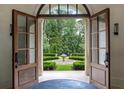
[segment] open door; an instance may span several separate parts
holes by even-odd
[[[91,17],[90,21],[91,25],[90,38],[91,43],[90,43],[91,59],[90,68],[91,66],[90,77],[90,82],[94,84],[99,88],[110,88],[110,78],[109,80],[110,76],[110,49],[109,44],[110,44],[109,40],[110,42],[109,31],[109,10],[108,8],[104,10],[97,13]]]
[[[37,40],[38,42],[37,33],[38,35],[37,26],[37,21],[36,17],[19,11],[15,10],[12,11],[12,15],[13,35],[13,88],[28,88],[33,84],[38,82],[38,64],[37,60],[38,55],[37,46],[38,48]]]

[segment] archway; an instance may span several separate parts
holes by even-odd
[[[54,19],[59,18],[59,19],[72,18],[81,18],[85,19],[85,22],[84,22],[86,26],[86,30],[88,30],[84,32],[86,32],[85,38],[87,38],[84,40],[88,41],[89,29],[89,20],[90,14],[88,9],[86,5],[82,4],[78,5],[79,4],[56,4],[52,5],[48,4],[49,5],[41,5],[37,13],[37,16],[40,20],[40,18],[43,19],[52,19],[50,18]],[[85,50],[85,70],[87,75],[89,75],[89,58],[88,60],[89,56],[89,47],[88,49],[89,45],[89,42],[85,42],[85,46],[86,44],[85,48],[86,52]],[[43,72],[43,67],[39,67],[41,70],[42,68],[42,71],[38,71],[41,72],[38,74],[41,74]],[[42,57],[41,60],[43,64],[43,55],[42,53]],[[43,48],[40,49],[43,51]],[[61,11],[63,10],[64,12]],[[39,23],[41,26],[40,22]]]

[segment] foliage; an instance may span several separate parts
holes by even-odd
[[[56,53],[43,53],[44,56],[56,56]]]
[[[82,56],[69,56],[69,59],[77,60],[81,60],[84,61],[86,59]]]
[[[56,63],[51,61],[52,62],[48,61],[50,62],[44,62],[43,65],[44,70],[55,70],[56,68]]]
[[[64,65],[59,64],[56,66],[56,70],[59,71],[68,71],[73,69],[72,66],[72,64],[68,64]]]
[[[73,69],[76,70],[84,70],[85,68],[84,62],[80,61],[76,61],[78,62],[74,62],[73,65]]]
[[[43,59],[44,61],[51,60],[59,59],[59,57],[57,56],[44,56]]]
[[[72,53],[71,56],[84,56],[84,53]]]
[[[45,20],[44,31],[43,35],[44,37],[43,36],[44,47],[43,49],[44,53],[55,53],[60,54],[64,53],[67,54],[76,53],[80,53],[84,52],[84,32],[85,28],[84,21],[80,19],[76,19],[72,18],[74,19],[51,19]]]

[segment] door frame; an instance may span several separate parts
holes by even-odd
[[[110,10],[108,14],[108,35],[109,37],[108,37],[108,49],[109,49],[108,51],[109,51],[109,73],[108,74],[109,75],[109,88],[112,88],[110,87],[110,72],[112,71],[110,69],[111,66],[110,65],[111,64],[110,54],[112,53],[110,52]],[[13,66],[12,68],[13,68],[13,70],[12,73],[13,75],[12,76],[13,76],[13,80],[12,80],[13,82],[12,82],[13,88],[14,88],[14,64],[16,64],[14,62],[15,59],[14,59],[14,56],[12,57],[12,66]],[[12,55],[14,55],[14,42],[16,41],[14,40],[14,34],[12,34],[13,36],[12,38],[13,38],[13,40],[12,40]],[[89,27],[88,27],[89,28],[89,33],[91,31],[91,21],[90,21],[90,18],[91,16],[89,16],[84,18],[88,18],[89,21]],[[103,13],[104,12],[109,10],[109,8],[104,9],[103,11],[97,13],[93,16]],[[90,45],[91,45],[91,36],[89,35],[89,51],[92,51],[90,50]],[[12,24],[14,24],[14,20],[13,19],[14,19],[14,13],[12,12]],[[76,16],[74,17],[74,16],[71,16],[69,18],[73,17],[72,18],[80,18],[78,16],[77,17]],[[91,52],[89,52],[89,55],[90,55],[90,62],[89,63],[91,62]],[[14,30],[14,25],[12,25],[12,31]],[[25,13],[24,14],[29,15],[29,16],[32,16],[32,15]],[[44,17],[39,17],[37,16],[37,18],[39,19],[39,18],[44,18]],[[64,17],[64,18],[67,18],[67,16],[60,17],[62,18]],[[16,11],[20,12],[20,13],[24,13],[17,10]],[[36,27],[38,31],[39,31],[38,27]],[[12,11],[16,9],[13,9]],[[50,18],[50,17],[47,17],[47,18]],[[83,17],[80,17],[83,18]],[[39,24],[37,23],[37,24]],[[87,8],[88,9],[88,8]],[[53,17],[52,17],[53,18]],[[38,26],[38,25],[37,25]],[[38,43],[38,42],[37,42]],[[38,68],[39,69],[39,68]],[[90,73],[90,72],[89,73]]]
[[[110,58],[111,54],[110,49],[110,9],[109,8],[105,8],[105,9],[101,11],[96,13],[90,17],[90,18],[97,16],[103,13],[107,13],[107,17],[108,15],[107,20],[108,20],[107,23],[107,28],[108,28],[107,32],[106,36],[107,34],[107,38],[106,38],[108,42],[107,43],[109,55],[108,69],[108,88],[111,89],[111,83],[110,79],[111,75],[111,64],[110,66],[111,62],[111,58],[110,60],[111,56]],[[88,45],[90,45],[89,49],[90,53],[90,65],[92,61],[92,55],[91,57],[92,53],[91,55],[92,51],[91,49],[90,49],[92,45],[92,41],[91,34],[89,36],[90,41],[89,39],[90,44]],[[90,20],[90,33],[92,30],[92,23],[91,19]],[[91,79],[91,64],[90,66],[90,81]],[[97,21],[97,26],[98,24],[98,19]],[[97,42],[98,44],[98,39]],[[98,30],[98,27],[97,28]],[[97,36],[97,38],[98,38],[98,37]],[[101,66],[102,66],[102,65],[101,64]]]

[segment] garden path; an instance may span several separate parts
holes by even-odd
[[[70,58],[65,58],[64,62],[62,58],[58,58],[60,59],[54,60],[56,63],[57,64],[64,64],[62,65],[69,64],[74,64],[72,63],[76,61],[77,60],[68,59]]]

